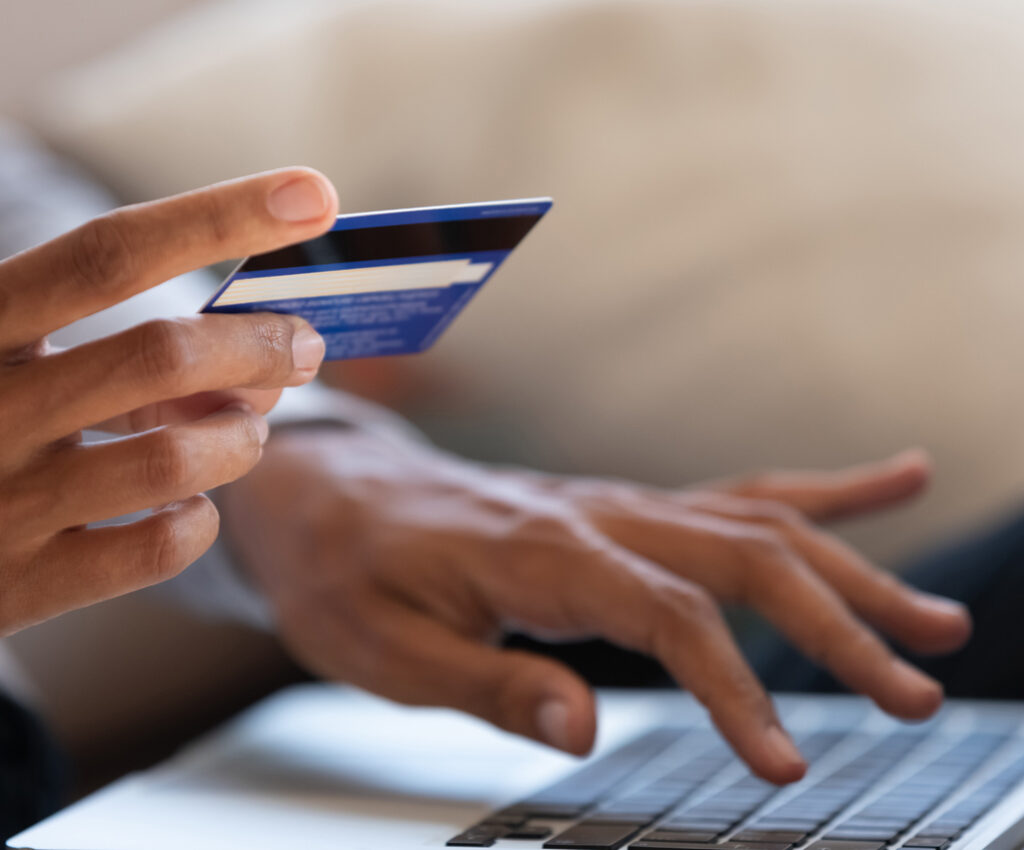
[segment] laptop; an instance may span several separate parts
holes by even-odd
[[[840,696],[778,696],[779,711],[812,766],[801,782],[780,788],[754,778],[711,728],[702,709],[685,694],[669,691],[609,691],[599,693],[599,735],[594,754],[581,761],[497,730],[476,719],[448,710],[402,707],[344,687],[313,683],[282,690],[158,767],[122,779],[9,840],[9,847],[42,850],[405,850],[472,846],[522,850],[885,850],[889,848],[932,850],[1014,850],[1024,844],[1024,704],[951,701],[929,722],[908,726],[884,715],[861,698]]]

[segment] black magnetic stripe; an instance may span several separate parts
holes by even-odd
[[[427,255],[514,249],[541,216],[515,216],[502,218],[487,218],[397,225],[333,231],[309,241],[251,257],[239,271],[258,271],[348,262],[357,262]]]

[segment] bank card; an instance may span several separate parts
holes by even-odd
[[[393,210],[339,216],[331,230],[315,239],[244,259],[200,312],[227,313],[269,311],[302,316],[326,339],[326,359],[333,360],[416,353],[429,348],[553,204],[549,197],[496,202]]]

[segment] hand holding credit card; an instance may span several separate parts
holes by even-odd
[[[551,206],[549,197],[484,203],[407,209],[339,216],[331,230],[315,239],[244,259],[200,312],[209,313],[273,312],[297,315],[308,321],[326,341],[326,359],[345,359],[415,353],[428,349]]]

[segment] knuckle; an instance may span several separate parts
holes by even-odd
[[[657,603],[652,616],[648,618],[646,639],[639,649],[662,659],[668,659],[678,654],[680,646],[692,647],[705,642],[709,635],[713,638],[721,626],[722,618],[717,606],[709,594],[698,586],[674,585],[659,589]]]
[[[660,621],[670,626],[664,631],[673,632],[682,626],[689,630],[702,630],[718,623],[721,616],[716,603],[709,593],[696,585],[674,585],[662,590],[659,595],[661,606]]]
[[[203,499],[184,510],[169,510],[150,517],[152,524],[148,530],[149,554],[144,563],[140,584],[155,584],[172,578],[181,572],[214,542],[219,530],[220,517],[218,511],[208,499]]]
[[[754,528],[732,541],[740,561],[738,588],[740,601],[751,605],[759,598],[763,598],[768,594],[775,595],[790,587],[796,575],[798,562],[794,560],[787,542],[778,532],[770,528]]]
[[[110,292],[119,292],[132,280],[135,270],[135,260],[122,212],[115,211],[90,220],[79,228],[74,239],[70,240],[68,261],[72,275],[78,284],[86,288]]]
[[[192,202],[194,206],[194,218],[198,231],[204,234],[206,240],[212,247],[229,251],[235,233],[232,220],[220,196],[213,190],[206,189],[196,192],[192,197]]]
[[[161,514],[153,526],[150,538],[151,555],[148,561],[145,579],[152,583],[158,583],[178,575],[188,564],[185,528],[183,523],[178,522],[175,516],[168,514]]]
[[[245,457],[255,463],[262,450],[261,436],[255,420],[252,416],[242,416],[238,424],[239,443],[243,451]]]
[[[266,315],[256,318],[252,330],[252,339],[258,380],[269,382],[286,378],[293,370],[292,347],[293,325],[282,316]]]
[[[848,623],[837,623],[834,618],[820,615],[811,619],[806,625],[800,649],[813,661],[823,667],[833,669],[840,668],[849,651],[856,653],[863,644],[864,633]]]
[[[748,500],[748,506],[753,516],[786,529],[797,528],[804,524],[804,518],[802,514],[791,506],[778,501],[763,499],[761,500]]]
[[[775,529],[767,527],[745,529],[742,534],[732,536],[731,541],[733,547],[745,565],[754,567],[758,570],[768,569],[773,570],[788,560],[789,547],[784,537]]]
[[[593,478],[582,478],[563,485],[562,490],[567,498],[588,510],[599,512],[618,512],[635,508],[640,500],[641,487],[616,480]]]
[[[540,509],[531,509],[526,511],[516,510],[509,515],[509,535],[522,542],[544,545],[564,546],[568,544],[577,545],[585,536],[577,520],[568,512]]]
[[[152,443],[146,455],[144,478],[148,492],[159,498],[174,494],[186,488],[194,476],[192,452],[188,442],[178,430],[168,428],[158,432],[151,437]]]
[[[763,716],[771,713],[771,706],[767,696],[751,674],[745,663],[737,660],[737,663],[720,665],[711,677],[699,682],[687,682],[690,688],[701,703],[709,707],[720,721],[739,710],[755,715]]]
[[[171,392],[184,385],[186,375],[194,369],[198,361],[198,354],[194,333],[185,322],[178,320],[154,320],[138,328],[136,356],[131,360],[141,374],[141,379],[147,383]]]

